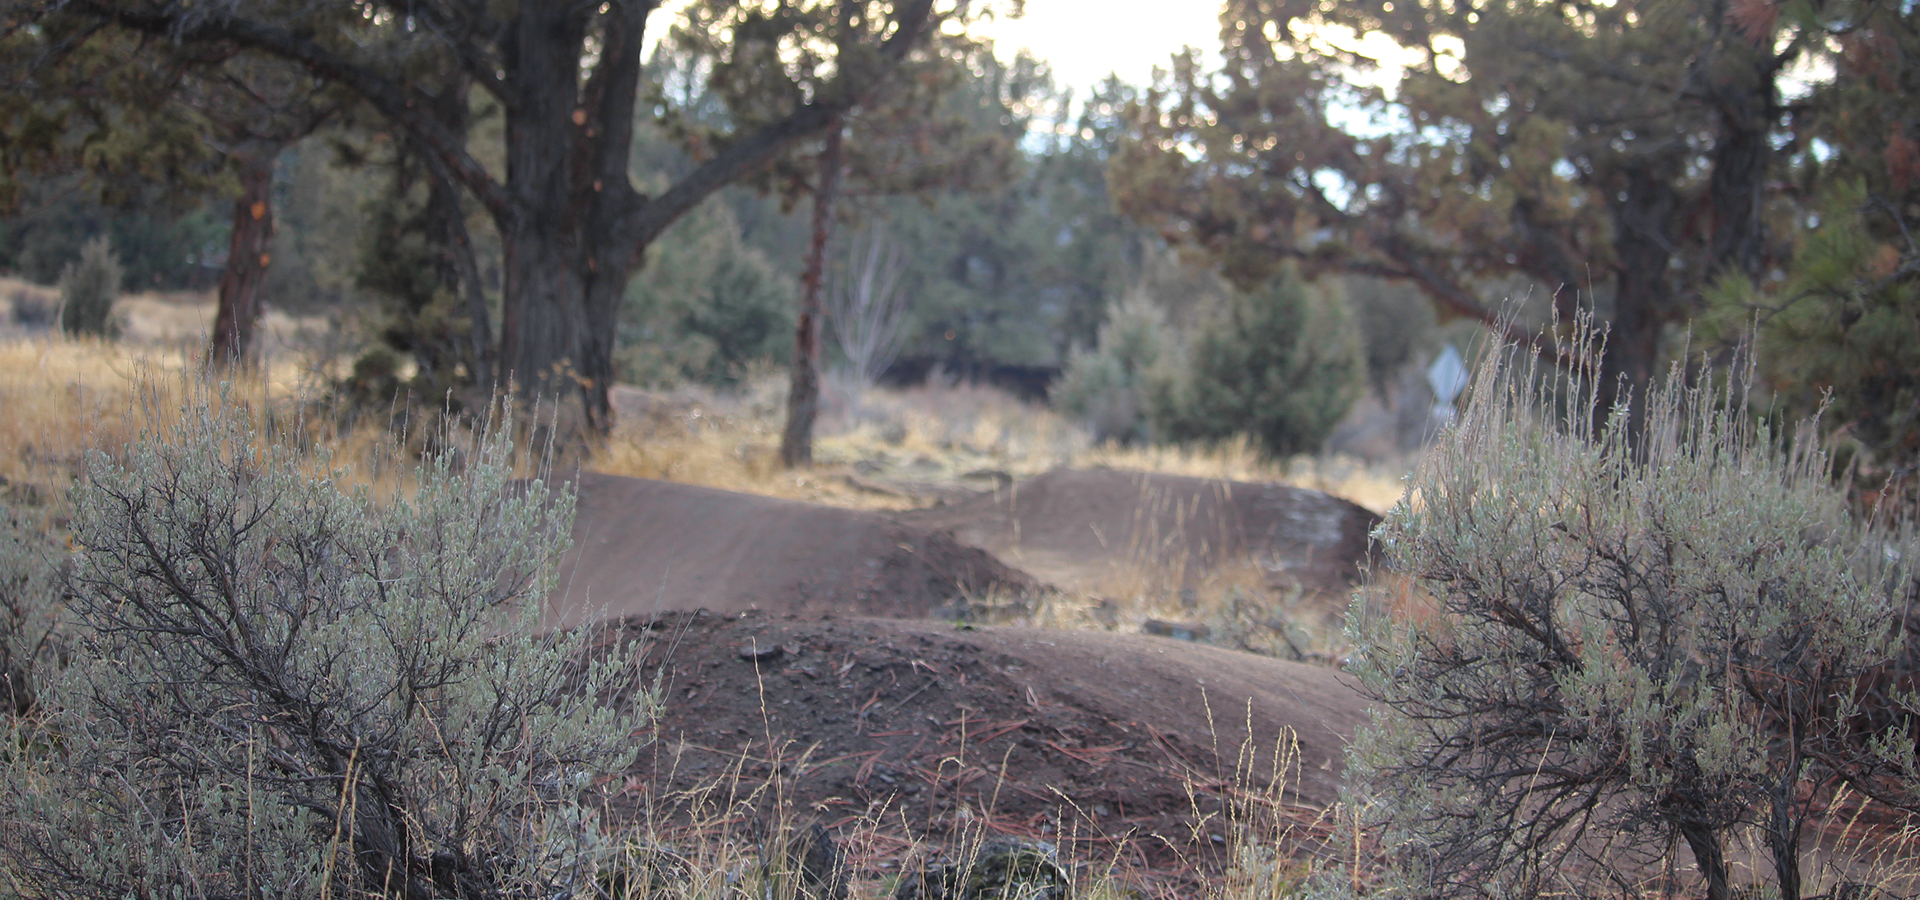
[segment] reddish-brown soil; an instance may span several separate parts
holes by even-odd
[[[1238,828],[1291,828],[1288,840],[1311,850],[1330,827],[1322,813],[1335,798],[1343,747],[1365,712],[1350,680],[1333,670],[1162,638],[1101,632],[965,626],[941,619],[975,597],[1040,590],[1057,577],[1083,578],[1114,565],[1203,567],[1249,558],[1308,589],[1342,593],[1357,570],[1374,516],[1353,505],[1294,488],[1107,472],[1057,472],[933,509],[904,514],[862,512],[669,483],[589,474],[580,478],[574,540],[551,605],[558,622],[610,621],[601,649],[621,653],[664,690],[657,727],[632,772],[616,777],[625,813],[668,827],[741,826],[781,808],[821,819],[844,835],[858,824],[905,839],[944,842],[976,829],[1043,837],[1084,858],[1105,856],[1158,872],[1203,870],[1220,861]],[[1254,810],[1279,824],[1247,822]]]
[[[819,818],[842,833],[867,825],[940,843],[970,829],[1022,834],[1057,842],[1080,858],[1112,858],[1159,871],[1209,867],[1243,824],[1272,835],[1274,824],[1246,821],[1248,807],[1274,812],[1300,850],[1316,851],[1329,826],[1321,812],[1335,799],[1343,745],[1366,713],[1350,679],[1332,670],[1160,638],[1093,632],[1004,627],[968,628],[947,622],[694,613],[623,622],[609,630],[601,649],[626,654],[646,677],[659,677],[664,699],[654,734],[624,784],[624,810],[660,825],[736,822],[772,815],[776,805]]]

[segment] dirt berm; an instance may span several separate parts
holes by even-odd
[[[995,592],[1020,594],[1038,587],[1031,577],[1008,567],[983,550],[962,545],[943,530],[909,524],[887,515],[653,480],[586,473],[579,475],[572,549],[562,558],[559,586],[549,600],[550,620],[562,625],[679,610],[705,609],[723,614],[758,609],[772,612],[924,618],[952,614],[967,596]]]
[[[1071,590],[1094,593],[1105,590],[1115,576],[1169,580],[1172,587],[1193,587],[1223,566],[1250,561],[1264,571],[1271,586],[1325,595],[1337,610],[1344,611],[1348,589],[1358,580],[1368,549],[1368,536],[1381,517],[1356,504],[1313,490],[1280,485],[1111,470],[1062,470],[1014,482],[1008,487],[940,507],[901,514],[902,521],[933,529],[950,529],[961,542],[991,551],[1002,561],[1047,582]]]

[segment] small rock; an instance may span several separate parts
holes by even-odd
[[[1204,624],[1171,622],[1155,619],[1148,619],[1142,626],[1143,632],[1147,634],[1172,638],[1192,642],[1205,642],[1211,635],[1211,629]]]
[[[893,900],[1072,900],[1072,876],[1059,864],[1056,848],[1044,842],[1001,837],[988,840],[963,854],[958,861],[944,861],[926,865],[902,878]]]
[[[738,652],[738,657],[744,661],[764,663],[779,659],[785,652],[784,648],[777,644],[770,643],[763,645],[756,639],[750,639],[748,643],[742,646]]]
[[[764,886],[770,896],[793,896],[798,900],[846,900],[851,872],[845,858],[824,826],[816,822],[807,827],[795,829],[782,838],[769,842],[762,861]],[[783,881],[791,887],[783,891]],[[796,883],[789,879],[799,875]]]

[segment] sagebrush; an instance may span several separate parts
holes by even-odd
[[[0,718],[29,714],[36,703],[35,676],[41,660],[52,647],[59,589],[58,569],[53,545],[39,531],[5,504],[0,502]]]
[[[45,690],[35,751],[6,771],[3,873],[27,897],[551,897],[583,892],[603,847],[590,799],[594,777],[623,766],[650,706],[644,690],[631,704],[602,702],[636,687],[611,655],[586,663],[580,635],[546,634],[539,627],[555,554],[566,543],[573,503],[569,489],[513,478],[512,446],[503,436],[453,443],[419,467],[408,487],[378,500],[368,488],[348,490],[325,454],[304,453],[256,433],[232,397],[190,388],[176,425],[149,430],[117,456],[93,453],[74,501],[75,564],[68,583],[75,641],[72,664]]]
[[[79,260],[68,264],[62,271],[59,280],[61,300],[61,327],[67,334],[109,337],[116,336],[117,329],[112,317],[112,307],[120,292],[124,271],[106,236],[100,236],[90,240],[83,246]]]
[[[1597,416],[1595,368],[1539,370],[1531,351],[1508,347],[1487,355],[1459,422],[1434,446],[1378,534],[1388,570],[1416,579],[1431,605],[1395,619],[1357,609],[1350,620],[1356,670],[1377,707],[1375,722],[1356,739],[1352,769],[1394,865],[1396,893],[1416,897],[1528,897],[1560,891],[1641,895],[1648,890],[1701,890],[1711,900],[1736,896],[1735,847],[1757,847],[1765,860],[1742,877],[1768,882],[1767,895],[1796,900],[1813,886],[1801,864],[1841,785],[1895,808],[1915,808],[1913,696],[1872,690],[1901,649],[1919,547],[1908,529],[1853,518],[1809,427],[1785,440],[1748,414],[1739,385],[1751,371],[1676,373],[1647,399],[1644,433],[1634,433],[1621,407]],[[1602,351],[1589,331],[1562,358],[1596,360]]]

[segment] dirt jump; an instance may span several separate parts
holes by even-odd
[[[1136,580],[1165,579],[1164,589],[1191,588],[1225,567],[1247,563],[1260,569],[1271,587],[1295,589],[1323,601],[1316,606],[1338,612],[1346,609],[1348,591],[1359,578],[1368,550],[1368,536],[1380,518],[1359,505],[1312,490],[1285,486],[1111,470],[1057,470],[945,506],[902,514],[901,519],[927,528],[951,530],[960,542],[981,548],[1038,579],[1072,590],[1099,593],[1118,575]]]
[[[1271,830],[1271,817],[1283,818],[1296,849],[1314,853],[1331,828],[1323,812],[1336,798],[1342,750],[1366,714],[1349,678],[1332,670],[1162,638],[1096,632],[864,618],[838,619],[680,613],[614,625],[602,641],[608,652],[621,652],[664,688],[656,729],[621,791],[627,813],[677,823],[715,822],[799,810],[840,831],[878,823],[937,843],[980,831],[1045,839],[1081,858],[1114,859],[1158,872],[1205,870],[1220,862],[1239,826]],[[1252,809],[1270,821],[1242,821]]]
[[[1255,560],[1276,577],[1333,596],[1356,578],[1375,516],[1356,506],[1302,489],[1114,472],[1062,471],[918,512],[873,513],[647,480],[588,474],[580,477],[573,549],[564,558],[549,617],[558,624],[601,623],[599,649],[623,654],[665,692],[654,731],[619,787],[625,813],[689,827],[800,810],[836,829],[874,822],[935,842],[972,830],[1044,838],[1086,859],[1102,856],[1156,871],[1209,869],[1229,853],[1237,816],[1251,810],[1286,820],[1295,841],[1308,846],[1332,827],[1320,818],[1337,793],[1343,747],[1366,713],[1350,679],[1334,670],[1159,637],[1078,630],[974,626],[950,618],[973,598],[1093,584],[1101,571],[1121,566],[1162,567],[1192,579],[1229,560]]]
[[[563,557],[551,617],[560,624],[701,609],[725,613],[760,610],[777,613],[890,616],[902,618],[951,617],[968,596],[997,591],[1023,593],[1040,587],[1031,577],[1007,567],[985,551],[962,545],[946,532],[909,525],[887,515],[661,481],[584,473],[576,481],[577,503],[572,549]]]

